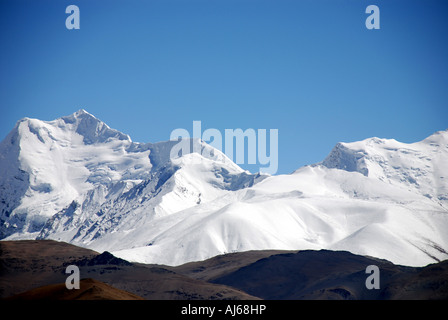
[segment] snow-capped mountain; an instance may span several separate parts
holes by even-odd
[[[170,151],[176,140],[152,144],[133,143],[130,137],[111,128],[84,110],[80,110],[72,115],[51,121],[43,121],[25,118],[20,121],[0,145],[0,226],[1,238],[7,237],[11,239],[43,237],[62,233],[65,241],[84,243],[92,238],[97,238],[104,232],[112,232],[119,221],[123,227],[129,219],[131,224],[146,218],[160,217],[211,200],[225,192],[253,184],[255,180],[263,177],[245,172],[217,150],[183,157],[174,162],[170,162]],[[199,144],[199,150],[212,148],[201,141],[191,140],[191,144]],[[189,161],[192,157],[199,161]]]
[[[367,177],[382,181],[387,183],[426,196],[448,210],[448,131],[439,131],[420,142],[409,144],[401,143],[393,139],[385,139],[371,138],[363,141],[350,143],[338,143],[322,164],[328,168],[336,168],[351,172],[358,172]]]
[[[106,250],[127,260],[174,265],[207,258],[227,252],[266,249],[334,249],[383,258],[399,264],[419,266],[448,258],[448,131],[437,132],[421,142],[407,144],[392,140],[373,138],[351,143],[339,143],[321,163],[303,167],[289,175],[269,176],[253,174],[243,170],[217,150],[199,140],[191,140],[195,150],[204,150],[208,152],[186,154],[178,159],[170,160],[170,151],[176,141],[154,143],[135,143],[126,135],[112,129],[85,111],[81,110],[72,115],[48,122],[32,119],[22,119],[0,145],[0,210],[1,238],[12,239],[34,238],[63,240],[99,251]]]

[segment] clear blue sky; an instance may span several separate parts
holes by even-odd
[[[134,142],[154,142],[168,140],[173,129],[184,128],[192,132],[192,120],[201,120],[203,128],[232,129],[238,128],[279,129],[279,173],[288,173],[304,165],[321,161],[338,141],[356,141],[370,137],[393,138],[405,142],[419,141],[434,132],[448,128],[448,1],[350,0],[213,0],[86,1],[64,0],[40,1],[0,0],[0,139],[4,138],[19,118],[28,117],[51,120],[83,108],[116,129],[130,135]],[[366,6],[376,4],[381,9],[381,30],[366,30]],[[71,4],[78,5],[81,13],[81,30],[67,30],[65,8]],[[256,172],[253,166],[241,166]]]

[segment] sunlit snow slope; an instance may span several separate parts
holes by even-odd
[[[123,258],[134,261],[175,265],[202,259],[229,252],[262,249],[319,249],[348,250],[355,253],[383,258],[403,265],[423,265],[448,258],[448,131],[437,132],[421,142],[407,144],[392,140],[374,138],[352,143],[339,143],[321,163],[300,168],[292,174],[268,177],[244,171],[218,151],[201,141],[191,139],[192,150],[204,150],[208,152],[186,154],[171,162],[169,154],[176,141],[143,144],[132,142],[128,136],[112,129],[85,111],[81,110],[75,114],[52,121],[22,119],[0,145],[0,230],[2,239],[53,239],[65,241],[100,251],[107,250]]]

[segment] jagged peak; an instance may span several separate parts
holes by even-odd
[[[82,109],[80,109],[72,114],[67,116],[60,117],[64,122],[69,123],[74,123],[78,120],[86,119],[90,119],[99,122],[104,123],[93,115],[85,110],[85,109],[80,108]]]
[[[84,109],[82,108],[80,109],[73,114],[78,115],[86,114],[95,117]]]
[[[104,123],[93,115],[89,113],[83,109],[79,109],[79,110],[69,115],[65,116],[63,116],[55,120],[55,121],[62,120],[64,123],[69,124],[75,124],[80,122],[84,120],[85,121],[90,121],[98,123]]]
[[[84,109],[80,109],[69,116],[59,118],[66,123],[73,124],[75,128],[76,132],[84,137],[84,143],[89,144],[100,143],[105,142],[112,138],[120,140],[126,140],[131,142],[130,137],[126,134],[114,129],[111,129],[108,125],[91,114]]]

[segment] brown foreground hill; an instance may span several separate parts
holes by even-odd
[[[420,268],[407,267],[395,265],[385,260],[357,255],[344,251],[315,250],[293,251],[281,251],[271,250],[234,253],[217,256],[207,260],[188,263],[177,267],[132,263],[118,258],[107,252],[100,253],[62,242],[47,240],[37,241],[0,241],[0,298],[12,297],[26,299],[44,297],[48,299],[122,299],[189,300],[245,300],[249,299],[304,300],[347,300],[448,299],[448,260]],[[84,289],[76,293],[65,289],[66,267],[73,264],[79,267]],[[367,265],[377,265],[380,270],[381,288],[370,290],[366,288],[365,281],[368,276],[365,272]]]
[[[80,289],[67,290],[65,283],[56,284],[43,286],[38,288],[32,289],[20,294],[14,295],[4,300],[144,300],[143,298],[123,290],[118,289],[96,280],[89,278],[80,280]]]
[[[65,272],[67,265],[75,265],[80,268],[80,278],[91,278],[115,288],[129,292],[145,299],[174,300],[196,299],[201,300],[230,299],[236,300],[257,298],[225,285],[215,284],[200,280],[194,279],[167,269],[163,266],[154,265],[134,264],[115,257],[107,252],[99,253],[66,243],[49,240],[40,240],[32,241],[26,240],[22,241],[0,241],[0,298],[6,298],[39,287],[56,284],[64,284],[68,276]]]

